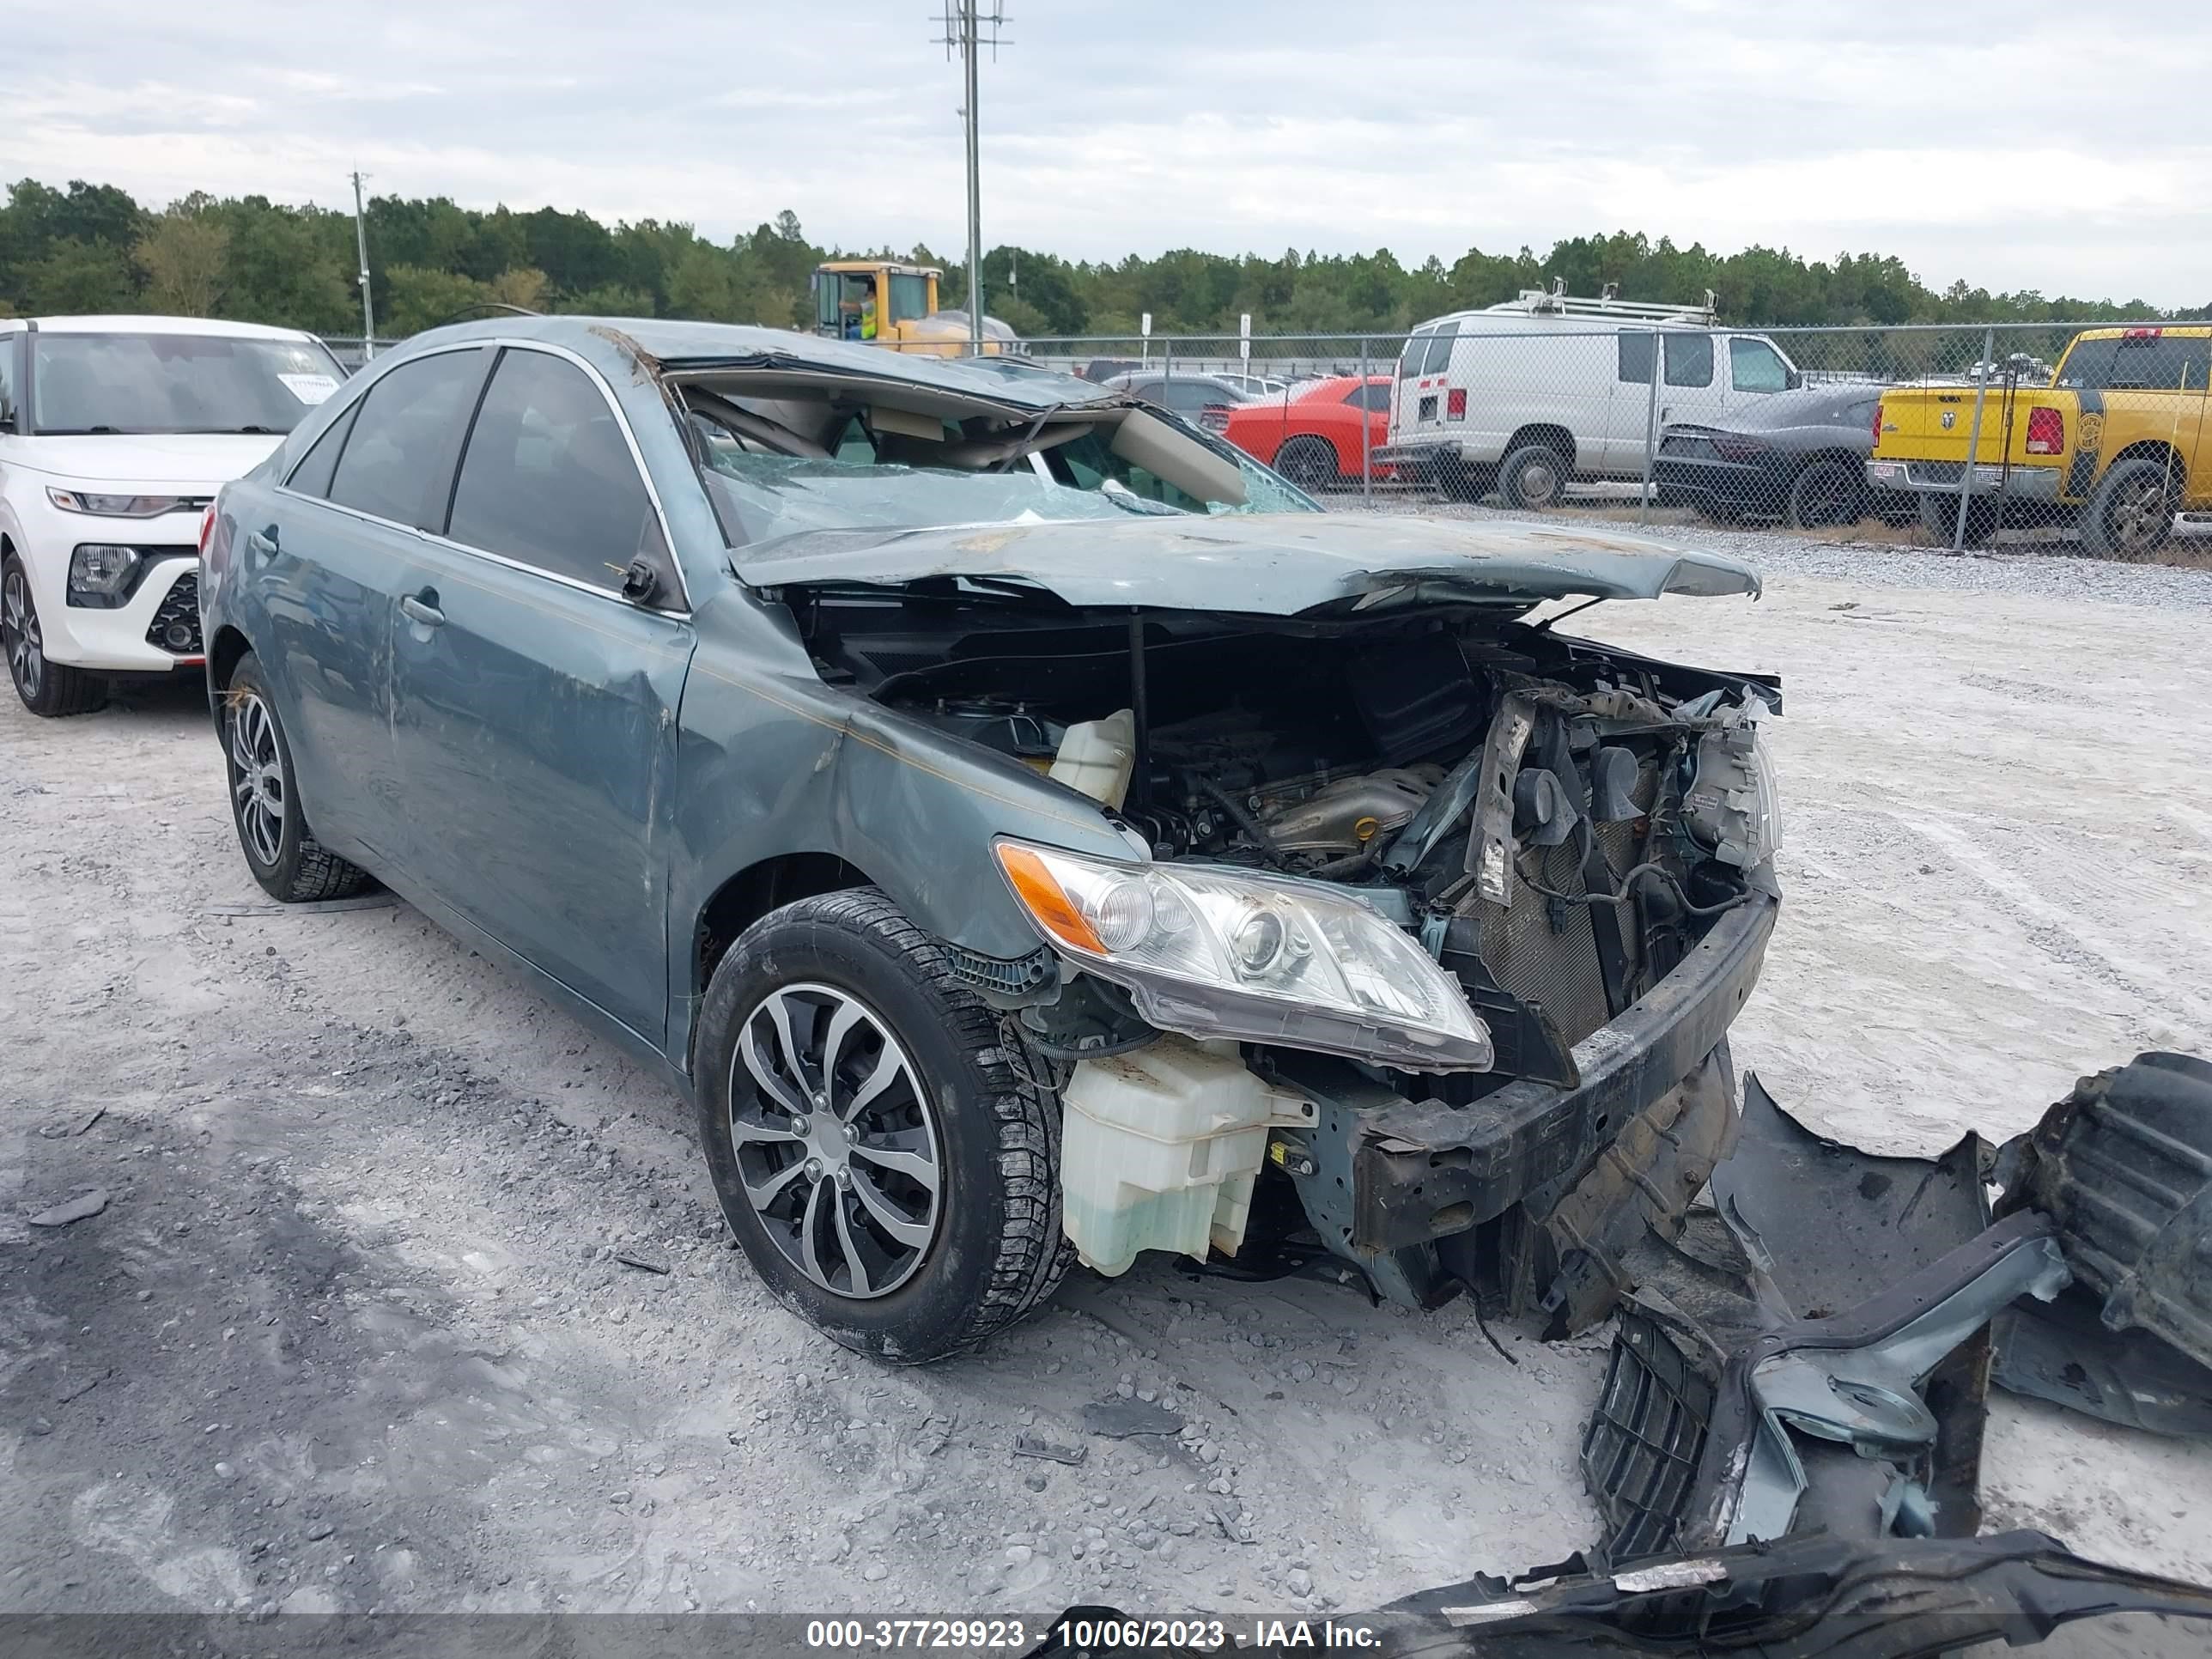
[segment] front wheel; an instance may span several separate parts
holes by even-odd
[[[702,1142],[725,1217],[759,1276],[777,1297],[842,1345],[902,1364],[933,1361],[977,1344],[1042,1304],[1073,1259],[1060,1230],[1058,1100],[1018,1037],[955,977],[941,951],[878,890],[864,888],[801,900],[772,913],[743,933],[714,972],[702,1007],[696,1061]]]
[[[2121,462],[2111,468],[2094,490],[2082,514],[2080,533],[2085,550],[2097,556],[2125,560],[2146,557],[2163,545],[2171,535],[2180,495],[2171,466],[2161,461],[2144,457]]]
[[[10,555],[0,568],[0,645],[4,645],[12,680],[21,702],[33,714],[52,718],[91,712],[106,701],[107,687],[105,678],[46,659],[42,629],[27,571],[20,558]]]

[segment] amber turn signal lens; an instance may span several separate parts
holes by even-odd
[[[995,847],[996,855],[1016,895],[1038,924],[1054,938],[1076,950],[1103,957],[1108,953],[1091,925],[1079,912],[1037,854],[1027,848],[1002,842]]]

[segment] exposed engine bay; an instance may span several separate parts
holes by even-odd
[[[1508,996],[1527,1010],[1556,1074],[1564,1054],[1662,979],[1715,916],[1743,900],[1772,840],[1772,798],[1754,754],[1754,719],[1780,702],[1771,682],[1708,674],[1631,658],[1469,606],[1447,616],[1304,624],[1175,612],[1128,620],[1011,605],[948,588],[940,602],[815,594],[800,620],[825,678],[1047,772],[1079,728],[1116,720],[1128,768],[1092,789],[1159,860],[1198,860],[1328,883],[1358,893],[1449,965],[1472,999]],[[1453,1079],[1462,1098],[1516,1073],[1505,1065],[1486,1077]]]

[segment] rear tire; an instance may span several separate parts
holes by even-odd
[[[1849,464],[1834,457],[1818,458],[1800,470],[1791,483],[1786,508],[1787,523],[1795,529],[1823,528],[1856,522],[1864,512],[1865,485]]]
[[[2081,515],[2080,533],[2084,550],[2097,557],[2130,561],[2147,557],[2164,545],[2172,533],[2180,492],[2165,462],[2140,457],[2114,465],[2095,488]]]
[[[1959,502],[1955,494],[1924,492],[1918,495],[1919,514],[1923,531],[1935,545],[1947,550],[1953,545]],[[1996,529],[1997,510],[1995,501],[1983,497],[1969,498],[1963,545],[1970,549],[1986,543]]]
[[[257,882],[280,903],[306,902],[349,896],[369,884],[368,872],[320,847],[307,826],[287,740],[255,656],[250,652],[237,663],[222,698],[222,734],[234,821],[242,852]]]
[[[1292,438],[1278,453],[1273,468],[1299,489],[1310,493],[1338,481],[1340,473],[1336,452],[1326,440],[1308,434]]]
[[[702,1008],[696,1071],[701,1140],[725,1218],[767,1288],[838,1344],[896,1363],[928,1363],[977,1345],[1043,1304],[1073,1259],[1061,1228],[1058,1095],[1018,1036],[955,977],[941,950],[878,889],[860,888],[795,901],[752,925],[715,968]],[[897,1068],[878,1086],[887,1054]]]
[[[0,648],[5,649],[11,678],[20,699],[29,712],[44,718],[59,718],[93,711],[104,705],[109,691],[106,678],[69,665],[53,663],[44,653],[44,637],[27,570],[20,558],[11,554],[0,567]]]
[[[1506,505],[1519,510],[1547,511],[1562,504],[1572,466],[1550,446],[1540,443],[1525,445],[1507,456],[1498,469],[1499,491]]]

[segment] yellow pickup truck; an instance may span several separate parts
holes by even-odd
[[[2208,382],[2212,382],[2212,325],[2089,329],[2074,337],[2047,383],[1989,380],[1967,490],[1966,544],[1976,545],[2002,524],[2075,523],[2086,550],[2100,557],[2145,556],[2166,541],[2179,511],[2212,508],[2212,446],[2207,446]],[[1978,386],[1972,382],[1894,388],[1884,393],[1875,416],[1868,479],[1875,488],[1917,493],[1923,525],[1933,539],[1951,545]]]

